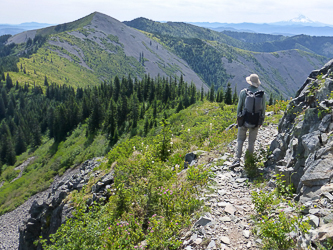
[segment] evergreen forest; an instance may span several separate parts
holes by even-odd
[[[45,159],[32,168],[42,168],[50,177],[63,172],[78,161],[82,161],[97,156],[101,156],[113,147],[120,138],[132,137],[136,135],[144,137],[153,129],[159,127],[162,120],[200,101],[208,100],[214,102],[231,104],[237,101],[237,94],[232,94],[230,83],[225,93],[221,90],[216,92],[213,84],[210,91],[206,94],[203,90],[197,90],[193,84],[189,85],[181,77],[179,81],[171,78],[159,78],[153,79],[147,74],[142,80],[134,79],[129,75],[120,79],[117,75],[111,83],[104,82],[99,85],[89,88],[76,88],[65,85],[48,84],[46,78],[44,89],[39,86],[35,86],[14,84],[9,74],[0,81],[1,94],[0,99],[0,156],[3,174],[0,178],[9,183],[15,178],[18,173],[8,166],[18,165],[21,159],[31,154],[37,154],[39,148],[43,148],[43,144],[52,143]],[[84,136],[86,140],[84,148],[88,147],[98,136],[103,137],[105,148],[97,153],[87,153],[81,148],[68,157],[62,157],[61,162],[49,160],[59,151],[59,144],[67,139],[75,130],[84,127]],[[44,188],[48,183],[42,184],[38,181],[31,186],[36,186],[34,190],[25,190],[22,195],[28,197],[26,193],[34,193]],[[11,205],[4,208],[4,203],[9,198],[4,195],[0,200],[2,212],[12,209],[15,203],[12,199]],[[19,200],[22,196],[16,196],[13,200]],[[29,180],[25,185],[30,185]],[[27,175],[30,169],[26,169]]]

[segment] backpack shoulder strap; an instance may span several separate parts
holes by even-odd
[[[263,90],[259,90],[254,93],[256,97],[263,97],[264,93],[264,91]]]
[[[246,91],[247,96],[248,94],[252,94],[254,93],[247,88]]]

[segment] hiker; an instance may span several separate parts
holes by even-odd
[[[252,74],[246,78],[246,82],[251,86],[240,91],[238,104],[237,109],[238,135],[237,136],[237,143],[235,159],[231,167],[236,167],[240,165],[240,157],[241,159],[243,145],[246,138],[246,134],[249,129],[248,145],[248,149],[249,153],[253,154],[254,150],[254,146],[258,131],[259,128],[263,123],[265,116],[266,103],[264,91],[260,91],[259,87],[261,83],[257,74]]]

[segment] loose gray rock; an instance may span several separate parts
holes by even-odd
[[[228,245],[230,244],[230,240],[229,237],[225,236],[221,236],[223,237],[220,237],[221,242],[222,242]]]
[[[245,238],[249,238],[250,235],[250,231],[248,230],[243,230],[243,234]]]
[[[234,215],[234,214],[236,211],[235,207],[229,203],[228,203],[225,208],[225,212],[230,213],[228,214]]]
[[[205,217],[202,217],[194,224],[202,226],[206,226],[207,224],[212,222],[213,221],[209,218]]]

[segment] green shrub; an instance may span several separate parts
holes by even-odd
[[[271,216],[263,215],[259,219],[257,224],[258,228],[258,234],[263,240],[263,249],[274,249],[281,250],[294,248],[296,244],[295,239],[291,237],[291,233],[297,228],[301,229],[301,233],[306,234],[310,228],[310,225],[306,222],[302,221],[302,216],[292,215],[288,214],[281,212],[276,216]]]
[[[260,215],[260,214],[267,213],[272,209],[272,205],[274,201],[274,197],[273,193],[260,191],[259,192],[253,191],[251,195],[252,197],[252,203],[254,204],[256,212]]]
[[[285,176],[283,175],[276,174],[275,176],[276,180],[276,193],[278,197],[284,196],[291,197],[295,192],[296,191],[292,183],[287,186],[285,183],[286,181],[281,179]]]

